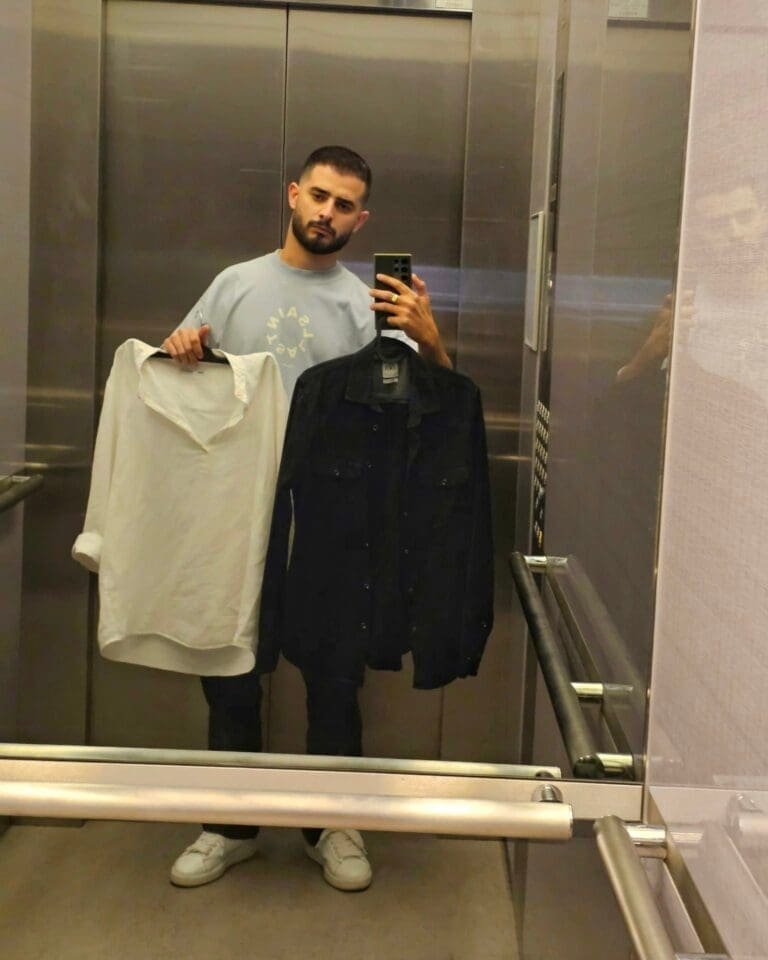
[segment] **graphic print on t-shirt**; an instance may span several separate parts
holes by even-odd
[[[269,347],[281,366],[293,366],[299,350],[306,354],[308,347],[308,341],[314,338],[314,334],[311,329],[311,318],[306,314],[301,314],[294,305],[285,309],[280,307],[266,322],[267,330],[266,339]]]

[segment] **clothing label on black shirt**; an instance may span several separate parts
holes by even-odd
[[[384,361],[382,364],[382,382],[386,384],[397,383],[399,379],[399,364],[396,362],[390,362]]]

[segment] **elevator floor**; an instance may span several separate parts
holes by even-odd
[[[0,939],[3,960],[200,960],[466,960],[516,960],[514,920],[501,842],[370,833],[365,838],[374,871],[374,883],[365,893],[343,894],[323,883],[321,869],[305,856],[297,830],[263,829],[258,856],[235,867],[216,883],[195,889],[177,889],[167,881],[170,862],[197,834],[190,825],[90,822],[81,827],[14,826],[0,838]]]

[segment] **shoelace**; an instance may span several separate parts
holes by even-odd
[[[360,845],[345,831],[337,831],[332,834],[330,838],[330,842],[335,855],[341,860],[351,857],[358,857],[365,856],[365,848]]]

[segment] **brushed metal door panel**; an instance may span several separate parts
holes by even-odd
[[[98,198],[98,145],[101,20],[101,0],[35,0],[32,21],[32,105],[29,308],[26,445],[28,470],[45,474],[45,485],[24,507],[24,545],[18,702],[19,738],[25,742],[84,743],[86,733],[89,591],[88,576],[72,562],[69,550],[80,527],[88,489],[94,413],[94,339],[96,330]]]
[[[104,90],[102,243],[102,383],[106,378],[115,348],[129,336],[157,343],[179,322],[218,272],[232,263],[251,258],[279,245],[284,59],[285,13],[280,10],[116,0],[107,3]]]
[[[100,383],[105,383],[116,347],[130,336],[158,344],[180,321],[220,270],[280,246],[286,12],[276,9],[114,0],[106,5],[103,123]],[[95,744],[180,747],[201,747],[206,741],[207,714],[198,679],[110,663],[95,654],[92,673],[91,742]],[[198,496],[204,508],[205,491],[179,490],[179,496]]]
[[[539,13],[539,0],[484,0],[474,6],[472,60],[467,137],[467,165],[462,246],[462,277],[457,352],[458,369],[472,377],[482,391],[487,433],[494,526],[496,578],[495,623],[477,679],[446,687],[442,735],[444,759],[519,760],[519,716],[522,697],[523,643],[513,616],[512,582],[508,574],[507,558],[514,536],[523,328],[523,289],[527,251],[532,143],[534,124]]]
[[[3,348],[0,352],[0,477],[16,473],[24,460],[28,323],[28,293],[30,210],[31,48],[32,19],[30,6],[21,0],[15,0],[0,7],[0,61],[3,65],[4,94],[0,104],[0,135],[3,145],[3,175],[0,179],[0,220],[4,225],[0,240],[0,286],[4,292],[0,314]],[[18,666],[21,601],[23,507],[17,506],[0,517],[0,692],[0,735],[6,740],[17,739]]]

